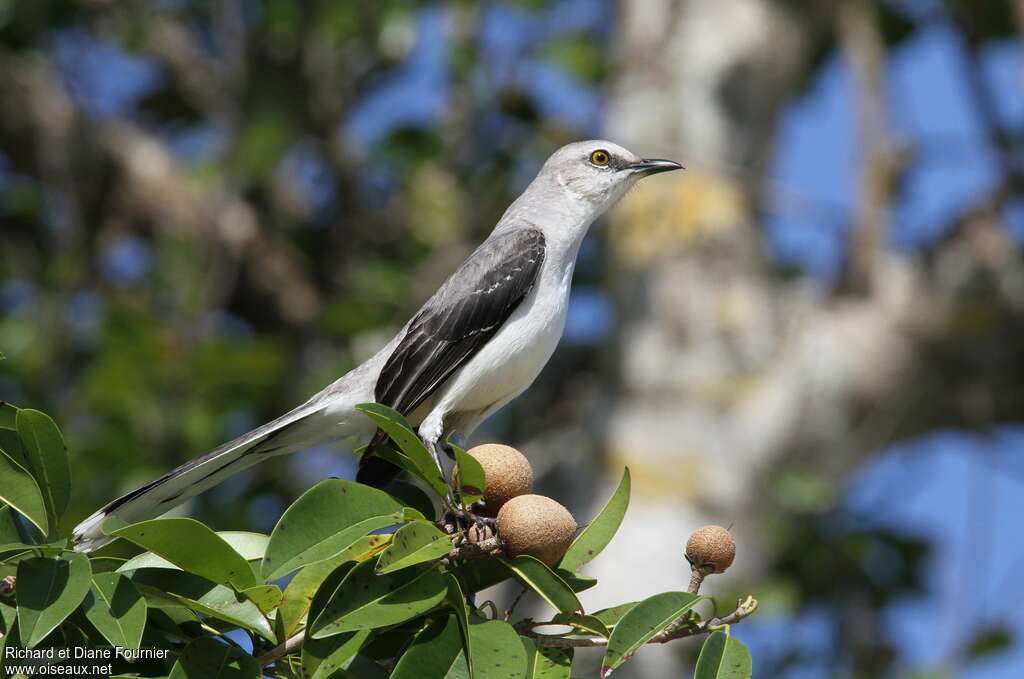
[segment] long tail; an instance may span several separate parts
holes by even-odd
[[[184,464],[153,481],[109,503],[75,527],[73,534],[74,550],[81,552],[89,552],[107,544],[113,539],[103,533],[100,526],[110,517],[116,517],[128,523],[154,518],[247,468],[273,455],[289,453],[305,448],[312,442],[308,418],[323,409],[323,403],[314,398],[302,406],[219,447],[208,454]]]

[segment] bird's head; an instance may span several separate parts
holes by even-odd
[[[682,165],[674,161],[658,159],[645,159],[614,143],[603,140],[591,140],[568,144],[557,151],[549,158],[541,171],[542,175],[547,174],[575,198],[583,201],[598,214],[608,209],[639,179],[653,174],[680,169]]]

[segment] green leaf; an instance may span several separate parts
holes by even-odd
[[[94,575],[89,593],[85,597],[83,607],[86,617],[112,646],[134,649],[139,648],[147,617],[145,600],[129,578],[120,574],[107,572]]]
[[[6,401],[0,401],[0,428],[16,431],[16,417],[19,409]]]
[[[580,613],[558,613],[552,619],[553,623],[569,625],[573,626],[577,632],[588,634],[606,638],[610,635],[610,630],[601,619],[593,615],[589,615]]]
[[[602,609],[591,614],[595,618],[597,619],[610,629],[617,625],[624,615],[637,605],[637,602],[631,602],[612,607]]]
[[[567,648],[537,647],[531,638],[521,637],[522,642],[527,654],[528,668],[527,679],[570,679],[574,648]]]
[[[22,537],[15,522],[15,516],[11,507],[5,505],[0,507],[0,545],[23,543]]]
[[[420,472],[418,475],[441,497],[447,497],[448,488],[433,457],[405,418],[391,408],[375,403],[358,404],[355,408],[368,416],[394,441]]]
[[[365,647],[358,654],[374,661],[395,661],[390,663],[392,667],[399,657],[409,646],[413,637],[436,617],[433,614],[386,629],[372,630],[372,638]],[[436,615],[441,615],[439,610]]]
[[[262,669],[256,658],[246,653],[237,647],[205,635],[193,640],[183,649],[171,671],[168,679],[258,679],[262,674]]]
[[[215,533],[234,550],[240,554],[246,561],[258,561],[263,559],[269,543],[269,535],[247,531],[219,531]]]
[[[383,490],[393,497],[404,506],[417,510],[425,517],[436,517],[436,510],[430,496],[419,486],[401,481],[392,481]]]
[[[598,584],[598,580],[594,577],[584,576],[555,567],[554,571],[562,580],[566,582],[573,591],[577,593],[590,589]]]
[[[582,605],[569,585],[543,563],[532,556],[526,555],[519,555],[512,559],[501,559],[502,563],[525,585],[534,591],[547,601],[553,607],[561,612],[569,613],[583,610]]]
[[[2,600],[0,600],[0,633],[5,635],[10,632],[16,619],[17,610],[15,606],[6,603]]]
[[[235,551],[239,553],[246,561],[257,561],[262,560],[270,537],[263,534],[240,531],[224,531],[215,533]],[[155,553],[146,551],[125,561],[117,568],[118,572],[126,573],[145,568],[159,568],[175,570],[181,570],[180,567]]]
[[[355,567],[334,593],[329,601],[310,627],[312,638],[323,638],[345,632],[383,627],[406,621],[431,610],[444,600],[447,589],[447,582],[440,571],[432,569],[420,573],[401,571],[380,575],[375,574],[372,562],[365,562]]]
[[[240,593],[255,604],[263,613],[269,613],[279,606],[283,596],[282,590],[275,584],[265,584],[243,589]]]
[[[633,653],[653,637],[694,606],[702,598],[697,595],[681,592],[665,592],[645,599],[632,608],[625,614],[614,628],[609,639],[602,665],[601,676],[605,677],[627,660]]]
[[[346,669],[348,679],[389,679],[389,672],[383,665],[361,652],[354,657],[349,662]],[[342,675],[338,675],[333,679],[343,679]]]
[[[184,570],[219,584],[231,585],[240,590],[254,586],[258,583],[252,569],[244,557],[236,551],[222,538],[205,525],[196,520],[184,517],[170,517],[136,523],[114,531],[113,535],[124,538],[162,557]]]
[[[0,500],[13,508],[23,515],[38,528],[45,535],[48,531],[48,523],[46,506],[36,480],[28,471],[0,449]]]
[[[382,491],[358,483],[336,479],[327,479],[317,484],[297,499],[284,513],[273,530],[261,570],[262,576],[268,580],[275,579],[305,565],[333,557],[372,531],[402,522],[403,510],[402,505]]]
[[[454,610],[462,635],[463,646],[466,651],[466,660],[469,671],[472,677],[472,659],[468,652],[470,645],[470,628],[469,613],[466,599],[459,581],[451,572],[446,572],[445,577],[447,590],[445,596],[445,603]]]
[[[439,559],[450,552],[452,545],[451,538],[432,524],[425,521],[414,521],[401,527],[394,535],[391,543],[380,556],[376,566],[378,574],[386,574],[413,565]]]
[[[462,504],[467,507],[483,499],[486,488],[486,479],[484,471],[479,462],[460,447],[454,446],[456,456],[459,497]]]
[[[31,467],[23,444],[16,431],[7,429],[0,428],[0,449],[19,465],[31,474]]]
[[[50,647],[55,648],[71,648],[94,647],[102,642],[101,637],[91,633],[91,628],[88,632],[82,627],[88,627],[84,623],[80,625],[77,619],[80,616],[72,615],[61,624],[44,640],[45,646],[41,644],[38,648]]]
[[[98,557],[94,556],[89,559],[94,575],[98,573],[114,572],[125,563],[125,559],[117,557],[105,556]]]
[[[17,611],[16,607],[10,605],[0,600],[0,632],[3,632],[0,636],[0,676],[7,676],[5,672],[1,672],[6,668],[6,648],[9,644],[12,648],[22,647],[20,636],[18,632],[16,619]]]
[[[188,572],[156,569],[143,569],[132,574],[131,579],[146,598],[149,606],[172,604],[182,605],[194,611],[255,632],[272,642],[276,642],[276,638],[266,618],[258,606],[243,595],[227,587]]]
[[[22,544],[11,544],[7,545],[0,545],[0,565],[9,566],[15,566],[21,560],[38,554],[30,553],[31,546]]]
[[[118,567],[118,572],[127,573],[146,568],[153,568],[173,570],[181,570],[181,568],[164,558],[152,552],[145,551],[125,561],[122,565]]]
[[[32,648],[42,640],[78,607],[91,588],[91,571],[88,558],[82,554],[68,553],[59,559],[31,558],[19,562],[17,573],[18,622],[22,641],[26,647]]]
[[[326,641],[337,645],[320,662],[313,673],[311,679],[327,679],[331,677],[344,676],[338,674],[358,652],[372,634],[372,630],[366,629],[357,631],[351,634],[332,637]]]
[[[702,647],[697,661],[694,675],[695,679],[750,679],[752,675],[752,661],[749,651],[741,642],[732,638],[726,631],[716,631],[707,638]]]
[[[331,573],[341,565],[349,561],[362,562],[376,554],[389,543],[392,535],[372,535],[361,538],[340,554],[330,559],[307,566],[299,571],[288,583],[278,610],[278,621],[281,626],[283,638],[288,638],[297,632],[303,618],[309,612],[313,596]]]
[[[415,637],[412,644],[399,660],[389,679],[422,679],[428,677],[432,679],[469,679],[469,671],[463,648],[463,640],[456,615],[450,615],[443,619],[435,620]]]
[[[449,568],[456,575],[464,592],[472,594],[507,580],[513,575],[508,568],[497,559],[487,558],[457,562]]]
[[[40,411],[29,409],[21,409],[17,412],[16,423],[18,435],[24,447],[29,467],[39,485],[49,517],[51,530],[56,531],[57,525],[66,510],[71,490],[71,478],[67,450],[61,433],[51,418]]]
[[[67,550],[67,540],[46,543],[13,543],[0,545],[0,553],[4,557],[0,559],[0,563],[16,563],[31,556],[58,557]]]
[[[470,626],[470,656],[472,660],[472,675],[474,679],[520,679],[527,675],[528,667],[526,650],[514,628],[507,622],[499,620],[475,621]]]
[[[28,462],[27,455],[23,444],[16,431],[8,429],[0,428],[0,448],[5,452],[17,463],[28,470],[30,466]]]
[[[597,556],[609,543],[619,528],[628,507],[630,496],[630,475],[627,467],[616,490],[597,516],[574,540],[558,564],[558,568],[574,572]]]
[[[306,674],[312,675],[323,661],[340,647],[355,637],[356,633],[336,636],[324,639],[315,639],[309,636],[307,624],[307,634],[302,646],[301,657],[302,666]],[[354,567],[354,563],[349,561],[335,568],[324,580],[313,596],[309,610],[308,619],[311,623],[318,617],[332,596]]]
[[[379,446],[372,454],[387,461],[404,471],[417,478],[423,479],[423,475],[420,468],[413,460],[403,453],[388,446]],[[359,450],[363,452],[361,454],[366,454],[369,446],[365,446]]]
[[[163,633],[174,639],[182,633],[180,627],[194,623],[199,624],[201,616],[180,602],[165,595],[153,596],[140,589],[146,601],[147,607],[147,623],[153,631]]]

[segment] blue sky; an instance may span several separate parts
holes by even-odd
[[[915,248],[935,241],[958,213],[998,181],[996,162],[965,89],[964,76],[957,54],[962,47],[956,33],[940,23],[921,30],[914,38],[891,54],[887,77],[891,132],[895,140],[912,144],[922,160],[912,165],[905,189],[895,207],[891,225],[891,241],[900,248]],[[781,124],[779,144],[770,186],[780,194],[780,204],[768,220],[770,241],[779,257],[824,277],[834,273],[838,265],[850,210],[857,163],[853,92],[849,71],[842,57],[833,57],[826,63],[805,96],[790,107]],[[1006,120],[1024,124],[1024,99],[1022,95],[1024,48],[1018,43],[1006,43],[985,49],[984,71],[996,90],[1005,94],[998,99]]]

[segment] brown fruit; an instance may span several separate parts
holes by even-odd
[[[551,566],[557,563],[565,553],[575,536],[577,525],[573,517],[566,508],[557,502],[544,496],[528,494],[512,498],[500,510],[497,517],[498,534],[504,543],[505,552],[510,556],[528,554]]]
[[[495,516],[504,504],[511,499],[532,492],[533,470],[527,458],[515,448],[503,444],[489,443],[478,445],[466,452],[479,462],[485,473],[486,485],[484,496],[485,507],[480,513],[487,516]]]
[[[687,542],[685,553],[686,558],[695,569],[703,570],[707,573],[723,573],[733,562],[735,555],[735,544],[728,530],[720,526],[710,525],[699,528],[691,534]]]

